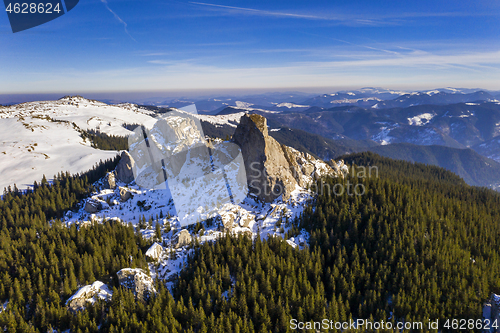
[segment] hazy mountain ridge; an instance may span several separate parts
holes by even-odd
[[[464,149],[433,145],[424,146],[410,143],[399,143],[380,145],[373,141],[369,140],[338,139],[334,140],[326,138],[320,135],[297,129],[292,129],[284,127],[275,130],[271,128],[279,124],[269,121],[270,130],[269,134],[281,143],[325,160],[336,159],[343,155],[367,151],[371,151],[389,158],[438,166],[454,172],[465,180],[469,185],[489,187],[498,189],[500,184],[500,164],[494,160],[483,156],[471,149]],[[229,126],[214,128],[211,124],[202,122],[205,134],[221,137],[230,137],[234,131],[233,127]],[[500,151],[500,137],[491,140],[490,144],[483,149],[490,151],[489,147]]]
[[[314,107],[302,112],[266,112],[261,110],[249,109],[244,110],[233,107],[226,108],[219,114],[229,114],[243,111],[261,114],[268,118],[270,126],[277,129],[283,127],[298,129],[332,139],[347,138],[358,140],[373,140],[380,144],[399,143],[410,143],[420,145],[441,145],[456,148],[474,148],[482,143],[500,135],[500,103],[494,102],[468,102],[464,103],[441,105],[419,105],[402,108],[378,109],[368,109],[357,106],[343,106],[326,109]],[[494,144],[478,150],[483,156],[490,157],[498,156],[493,152],[488,152],[488,148],[494,150]]]
[[[498,102],[494,96],[484,91],[479,91],[471,93],[451,93],[440,91],[435,92],[437,93],[425,92],[421,92],[402,95],[392,100],[383,101],[373,106],[376,108],[383,108],[406,107],[417,105],[440,105],[473,102],[483,101],[494,102]]]
[[[389,158],[438,166],[446,169],[458,175],[466,181],[469,185],[489,187],[495,189],[500,189],[500,164],[493,160],[480,155],[472,149],[458,149],[434,145],[428,146],[421,146],[403,143],[384,146],[370,147],[368,150]]]

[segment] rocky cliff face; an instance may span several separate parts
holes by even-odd
[[[175,248],[179,248],[184,246],[190,244],[192,240],[192,237],[187,229],[183,229],[175,236],[173,240],[173,246],[174,244]]]
[[[292,148],[280,144],[273,138],[268,135],[267,120],[262,116],[255,114],[244,114],[233,136],[233,141],[240,146],[244,159],[249,190],[261,200],[265,202],[271,202],[282,195],[285,201],[297,186],[305,187],[313,181],[324,175],[337,176],[342,176],[342,172],[333,170],[329,165],[307,154],[302,153]]]
[[[147,257],[154,260],[158,260],[163,254],[163,247],[159,244],[155,242],[146,252],[145,254],[146,256]]]
[[[125,183],[129,183],[133,181],[134,179],[133,169],[135,164],[135,162],[131,155],[126,151],[123,151],[121,155],[121,159],[116,168],[116,177],[121,181]]]
[[[268,135],[267,120],[259,115],[254,114],[243,116],[233,136],[233,141],[241,147],[245,165],[247,180],[250,192],[255,194],[258,198],[265,202],[271,202],[281,195],[286,198],[290,192],[294,190],[297,184],[290,170],[288,162],[279,143],[274,139]]]

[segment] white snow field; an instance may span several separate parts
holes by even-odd
[[[123,127],[123,123],[141,123],[151,119],[151,112],[139,108],[132,104],[123,104],[115,106],[78,97],[69,97],[55,101],[33,102],[0,108],[0,192],[7,186],[16,184],[18,188],[25,189],[36,181],[40,181],[43,175],[50,179],[59,172],[64,172],[68,171],[72,174],[89,170],[100,160],[112,158],[119,152],[98,150],[91,147],[89,142],[82,139],[78,130],[85,129],[96,129],[111,135],[127,135],[131,132]]]

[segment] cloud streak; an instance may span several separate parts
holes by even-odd
[[[241,11],[257,15],[261,15],[277,17],[303,18],[306,19],[319,19],[323,20],[328,18],[325,17],[318,16],[312,15],[306,15],[300,14],[286,13],[270,11],[255,9],[251,8],[239,7],[222,5],[190,1],[189,3],[202,6],[221,8],[228,10],[232,10]]]
[[[236,12],[245,13],[251,15],[303,19],[333,21],[339,24],[351,26],[375,26],[400,25],[408,19],[419,18],[437,18],[460,17],[470,17],[497,16],[499,12],[471,12],[457,11],[435,12],[407,12],[394,14],[388,13],[384,14],[354,15],[345,13],[334,16],[301,14],[271,11],[245,7],[240,7],[193,1],[189,1],[188,3],[199,6],[209,7],[222,10],[228,12]]]
[[[116,19],[122,24],[123,24],[125,33],[133,40],[136,41],[131,35],[128,31],[127,26],[128,26],[126,22],[119,17],[109,6],[107,2],[107,0],[100,0],[105,6],[109,12],[111,12]]]

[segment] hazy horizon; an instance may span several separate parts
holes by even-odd
[[[138,91],[118,92],[114,91],[106,92],[65,92],[43,93],[24,93],[0,94],[0,104],[4,105],[38,101],[56,100],[66,96],[72,96],[79,95],[86,98],[105,101],[120,102],[131,102],[145,100],[153,100],[157,99],[172,100],[185,98],[192,100],[199,100],[224,96],[231,97],[241,97],[255,95],[274,94],[272,93],[315,95],[330,94],[342,91],[353,91],[365,88],[387,89],[391,90],[404,92],[423,91],[446,88],[451,88],[477,90],[482,90],[500,94],[500,90],[483,89],[482,87],[438,87],[415,89],[404,89],[381,87],[366,87],[352,87],[294,88],[288,89],[284,88],[268,89],[228,89],[206,90],[166,91]]]
[[[340,87],[360,87],[371,86],[400,89],[432,89],[438,87],[475,87],[500,91],[500,3],[492,1],[436,1],[424,0],[417,3],[396,1],[376,2],[361,0],[339,3],[324,0],[308,2],[298,1],[255,1],[249,3],[238,0],[230,0],[207,3],[188,1],[157,1],[90,0],[82,2],[66,15],[37,27],[13,34],[9,27],[7,15],[0,15],[0,43],[2,47],[0,58],[4,66],[0,74],[0,94],[10,94],[74,92],[81,94],[92,92],[148,91],[185,91],[243,89],[247,90],[264,89],[297,90],[310,89],[328,92]],[[327,91],[319,87],[333,87]]]

